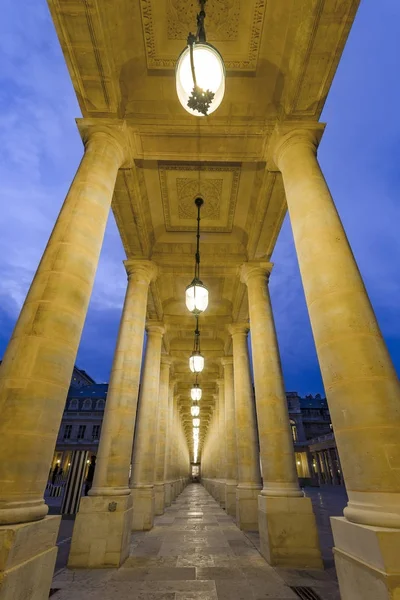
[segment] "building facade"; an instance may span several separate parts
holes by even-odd
[[[93,455],[97,455],[108,388],[108,384],[103,383],[99,384],[94,384],[77,387],[71,387],[68,394],[60,428],[58,433],[55,451],[52,463],[52,469],[58,464],[64,476],[67,476],[71,458],[71,453],[75,450],[86,450]]]

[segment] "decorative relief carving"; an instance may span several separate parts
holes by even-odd
[[[207,21],[207,34],[209,38],[216,42],[221,41],[235,41],[238,36],[240,8],[240,0],[214,0],[209,2],[206,7]],[[196,16],[199,11],[199,5],[197,0],[169,0],[167,9],[168,39],[177,39],[185,41],[189,32],[194,31],[196,24]]]
[[[223,183],[223,179],[203,179],[201,180],[189,178],[176,178],[176,185],[178,204],[178,214],[180,219],[195,219],[197,214],[197,210],[193,200],[200,195],[204,200],[204,205],[202,209],[202,218],[210,220],[218,220],[220,217],[220,205]]]
[[[208,166],[199,173],[198,165],[178,164],[166,164],[160,163],[159,172],[161,194],[167,231],[196,231],[196,209],[193,201],[197,195],[201,195],[205,201],[202,210],[202,231],[228,232],[232,231],[233,222],[238,192],[240,173],[240,166],[232,166],[228,165],[220,166]]]
[[[213,7],[207,8],[207,13],[210,17],[210,21],[207,27],[210,41],[229,43],[236,40],[242,35],[248,37],[247,49],[243,56],[233,60],[229,58],[229,53],[224,50],[224,60],[226,68],[233,70],[255,71],[256,69],[264,16],[267,0],[253,0],[254,4],[251,32],[249,35],[245,27],[241,30],[240,12],[245,9],[244,0],[218,0]],[[161,0],[141,0],[141,7],[143,28],[147,59],[147,66],[151,69],[174,69],[177,57],[176,52],[176,45],[171,46],[156,42],[156,28],[154,24],[152,7],[157,8],[156,2],[161,2]],[[168,0],[167,11],[167,38],[173,42],[178,39],[186,40],[189,31],[194,29],[192,12],[187,7],[187,3],[182,0]],[[213,31],[211,16],[214,10],[217,23]],[[157,39],[164,39],[165,32],[158,32]],[[198,10],[194,0],[190,3],[194,5],[193,12],[194,16]],[[177,14],[179,5],[179,20]],[[245,0],[250,4],[251,0]],[[163,55],[159,54],[161,49]]]

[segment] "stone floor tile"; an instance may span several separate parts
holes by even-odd
[[[220,567],[196,567],[196,578],[202,580],[214,580],[216,581],[221,579],[236,580],[244,579],[244,574],[240,568]]]
[[[276,569],[269,566],[259,552],[259,535],[255,532],[241,532],[234,522],[200,485],[192,485],[187,488],[170,507],[166,508],[164,515],[156,517],[154,528],[147,532],[136,532],[132,535],[130,556],[119,570],[98,570],[62,571],[55,577],[52,587],[61,589],[51,598],[58,600],[180,600],[297,600],[296,594],[290,589],[290,585],[302,585],[314,588],[323,600],[340,600],[331,554],[327,548],[323,550],[325,562],[330,567],[325,571],[307,571]],[[325,503],[319,516],[321,545],[326,546],[330,541],[329,503]],[[318,493],[313,500],[315,505],[322,501]]]
[[[112,579],[114,581],[168,581],[192,580],[196,579],[196,571],[195,567],[181,567],[181,568],[165,566],[157,567],[146,567],[126,568],[122,568],[116,571]]]
[[[188,566],[199,567],[210,567],[215,566],[215,562],[212,555],[204,554],[195,554],[191,555],[178,556],[177,566],[180,567]]]

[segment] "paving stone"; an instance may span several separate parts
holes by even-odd
[[[154,529],[147,532],[136,532],[132,535],[130,556],[120,569],[69,571],[65,569],[54,579],[52,587],[60,589],[52,598],[56,600],[145,600],[298,600],[296,594],[290,589],[290,585],[302,585],[314,588],[323,600],[340,600],[331,554],[326,550],[324,556],[330,568],[323,572],[276,569],[269,566],[259,552],[259,537],[257,532],[241,532],[234,522],[200,485],[193,485],[188,487],[162,516],[156,517]],[[325,511],[322,516],[322,539],[325,545],[329,542],[329,521]]]

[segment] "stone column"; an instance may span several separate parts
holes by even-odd
[[[155,496],[155,514],[160,515],[164,513],[165,497],[165,467],[167,435],[168,402],[169,396],[169,385],[170,369],[172,362],[170,356],[162,355],[161,360],[158,415],[158,425],[156,449],[155,476],[155,482],[154,486]]]
[[[156,277],[157,267],[149,260],[127,260],[125,264],[128,276],[128,283],[114,358],[104,416],[93,484],[88,497],[82,498],[79,511],[75,522],[68,564],[70,568],[118,566],[128,557],[129,550],[132,516],[132,502],[129,486],[129,473],[136,416],[137,403],[149,283]],[[110,511],[110,503],[114,506],[115,510]]]
[[[175,395],[173,401],[173,416],[172,439],[172,451],[171,455],[172,459],[172,473],[171,496],[171,501],[175,500],[178,494],[177,486],[178,474],[178,468],[177,466],[178,456],[178,398],[179,396]]]
[[[155,506],[154,500],[155,455],[157,431],[160,370],[161,350],[164,327],[159,323],[148,322],[147,327],[147,343],[138,409],[138,422],[133,446],[131,487],[132,487],[133,511],[132,530],[148,530],[153,527]]]
[[[174,396],[175,380],[170,381],[169,387],[168,406],[167,426],[166,439],[165,470],[165,506],[170,506],[172,501],[172,462],[173,440],[173,436],[174,432],[173,427],[173,402]]]
[[[305,498],[299,487],[294,452],[293,443],[278,346],[268,287],[268,280],[272,267],[271,263],[254,262],[243,264],[240,271],[242,281],[247,285],[248,295],[257,417],[263,480],[263,489],[258,499],[258,512],[261,552],[270,564],[275,565],[302,568],[322,568],[317,528],[310,498]]]
[[[220,360],[224,368],[225,398],[225,437],[226,459],[225,503],[225,511],[231,516],[236,517],[236,498],[237,476],[237,453],[236,442],[235,419],[235,404],[233,378],[233,356],[226,356]]]
[[[371,597],[372,581],[375,585],[373,595],[376,600],[400,593],[392,565],[398,564],[398,549],[400,545],[400,479],[398,475],[400,450],[400,384],[378,325],[350,246],[316,157],[316,149],[323,130],[323,124],[312,124],[300,127],[290,124],[290,130],[277,130],[271,144],[273,159],[282,174],[301,274],[315,342],[349,499],[344,518],[332,518],[332,524],[336,548],[335,557],[342,597],[355,599]],[[385,551],[381,545],[381,536],[385,537]],[[368,550],[372,547],[377,548],[372,555]],[[400,570],[397,566],[396,573],[399,581]]]
[[[116,129],[90,129],[84,136],[85,152],[73,182],[69,190],[33,280],[2,362],[0,376],[0,526],[0,535],[9,540],[4,547],[6,554],[0,564],[4,579],[1,585],[1,594],[22,597],[25,589],[40,589],[44,598],[49,589],[57,550],[55,546],[60,517],[56,516],[44,518],[48,510],[43,497],[54,449],[94,280],[118,170],[127,159],[123,134]],[[12,554],[22,543],[24,547],[24,553]],[[12,574],[5,565],[12,561]]]
[[[225,492],[226,470],[226,437],[225,414],[225,392],[224,379],[217,379],[218,393],[218,405],[219,409],[218,414],[219,444],[219,501],[221,506],[225,509]]]
[[[261,479],[258,446],[256,420],[247,344],[247,336],[249,328],[248,323],[236,323],[228,327],[232,336],[233,346],[234,376],[236,432],[238,463],[238,485],[236,489],[236,518],[238,526],[244,530],[258,531],[258,497],[261,487]]]

